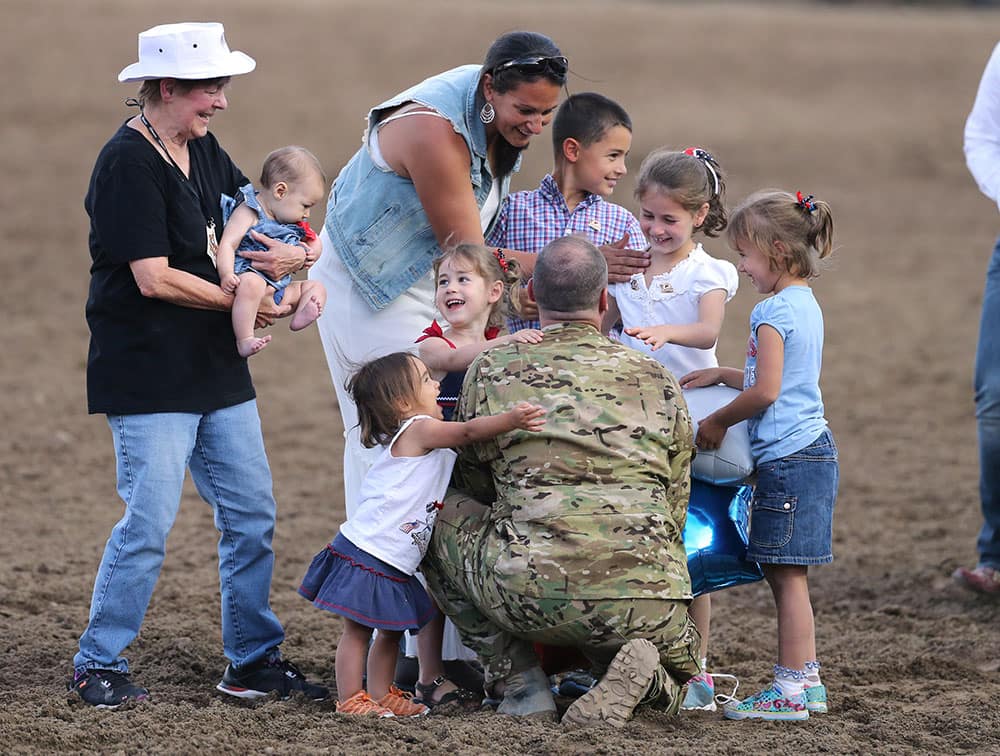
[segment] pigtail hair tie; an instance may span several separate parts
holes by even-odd
[[[796,192],[796,203],[798,207],[810,213],[815,212],[816,208],[815,199],[814,195],[810,194],[804,197],[801,191]]]

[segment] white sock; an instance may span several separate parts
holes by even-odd
[[[806,674],[805,683],[805,687],[821,686],[820,671],[820,663],[816,660],[805,662],[805,670]]]
[[[775,677],[774,684],[784,696],[789,697],[802,694],[805,686],[806,671],[802,670],[795,670],[779,665],[775,665],[774,670]]]

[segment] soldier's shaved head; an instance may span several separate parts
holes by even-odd
[[[540,309],[556,317],[562,314],[577,314],[598,309],[602,293],[606,286],[608,273],[605,258],[597,248],[583,236],[563,236],[547,244],[538,255],[532,278],[533,295]]]

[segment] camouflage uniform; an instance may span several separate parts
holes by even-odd
[[[698,672],[698,636],[685,611],[692,596],[682,536],[690,490],[689,468],[693,448],[691,423],[675,378],[654,359],[606,339],[590,324],[564,323],[547,327],[541,344],[510,344],[485,351],[468,369],[456,416],[460,420],[501,412],[523,400],[546,407],[546,426],[538,433],[517,431],[460,449],[451,490],[440,513],[422,568],[435,598],[486,665],[487,683],[538,664],[532,642],[580,648],[600,672],[629,638],[649,638],[660,650],[662,666],[680,683]]]

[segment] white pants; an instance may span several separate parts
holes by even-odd
[[[367,449],[361,444],[356,406],[345,387],[346,380],[364,362],[398,351],[417,351],[416,340],[438,315],[434,302],[435,288],[433,273],[429,272],[382,310],[374,312],[360,294],[324,228],[320,234],[323,254],[309,272],[309,279],[321,281],[328,291],[328,300],[322,316],[316,322],[335,389],[344,427],[344,446],[343,469],[346,516],[350,519],[358,504],[361,484],[369,468],[382,450],[378,447]],[[475,659],[474,652],[462,645],[455,626],[449,620],[446,624],[442,655],[443,659]],[[407,655],[416,655],[415,640],[407,636]]]

